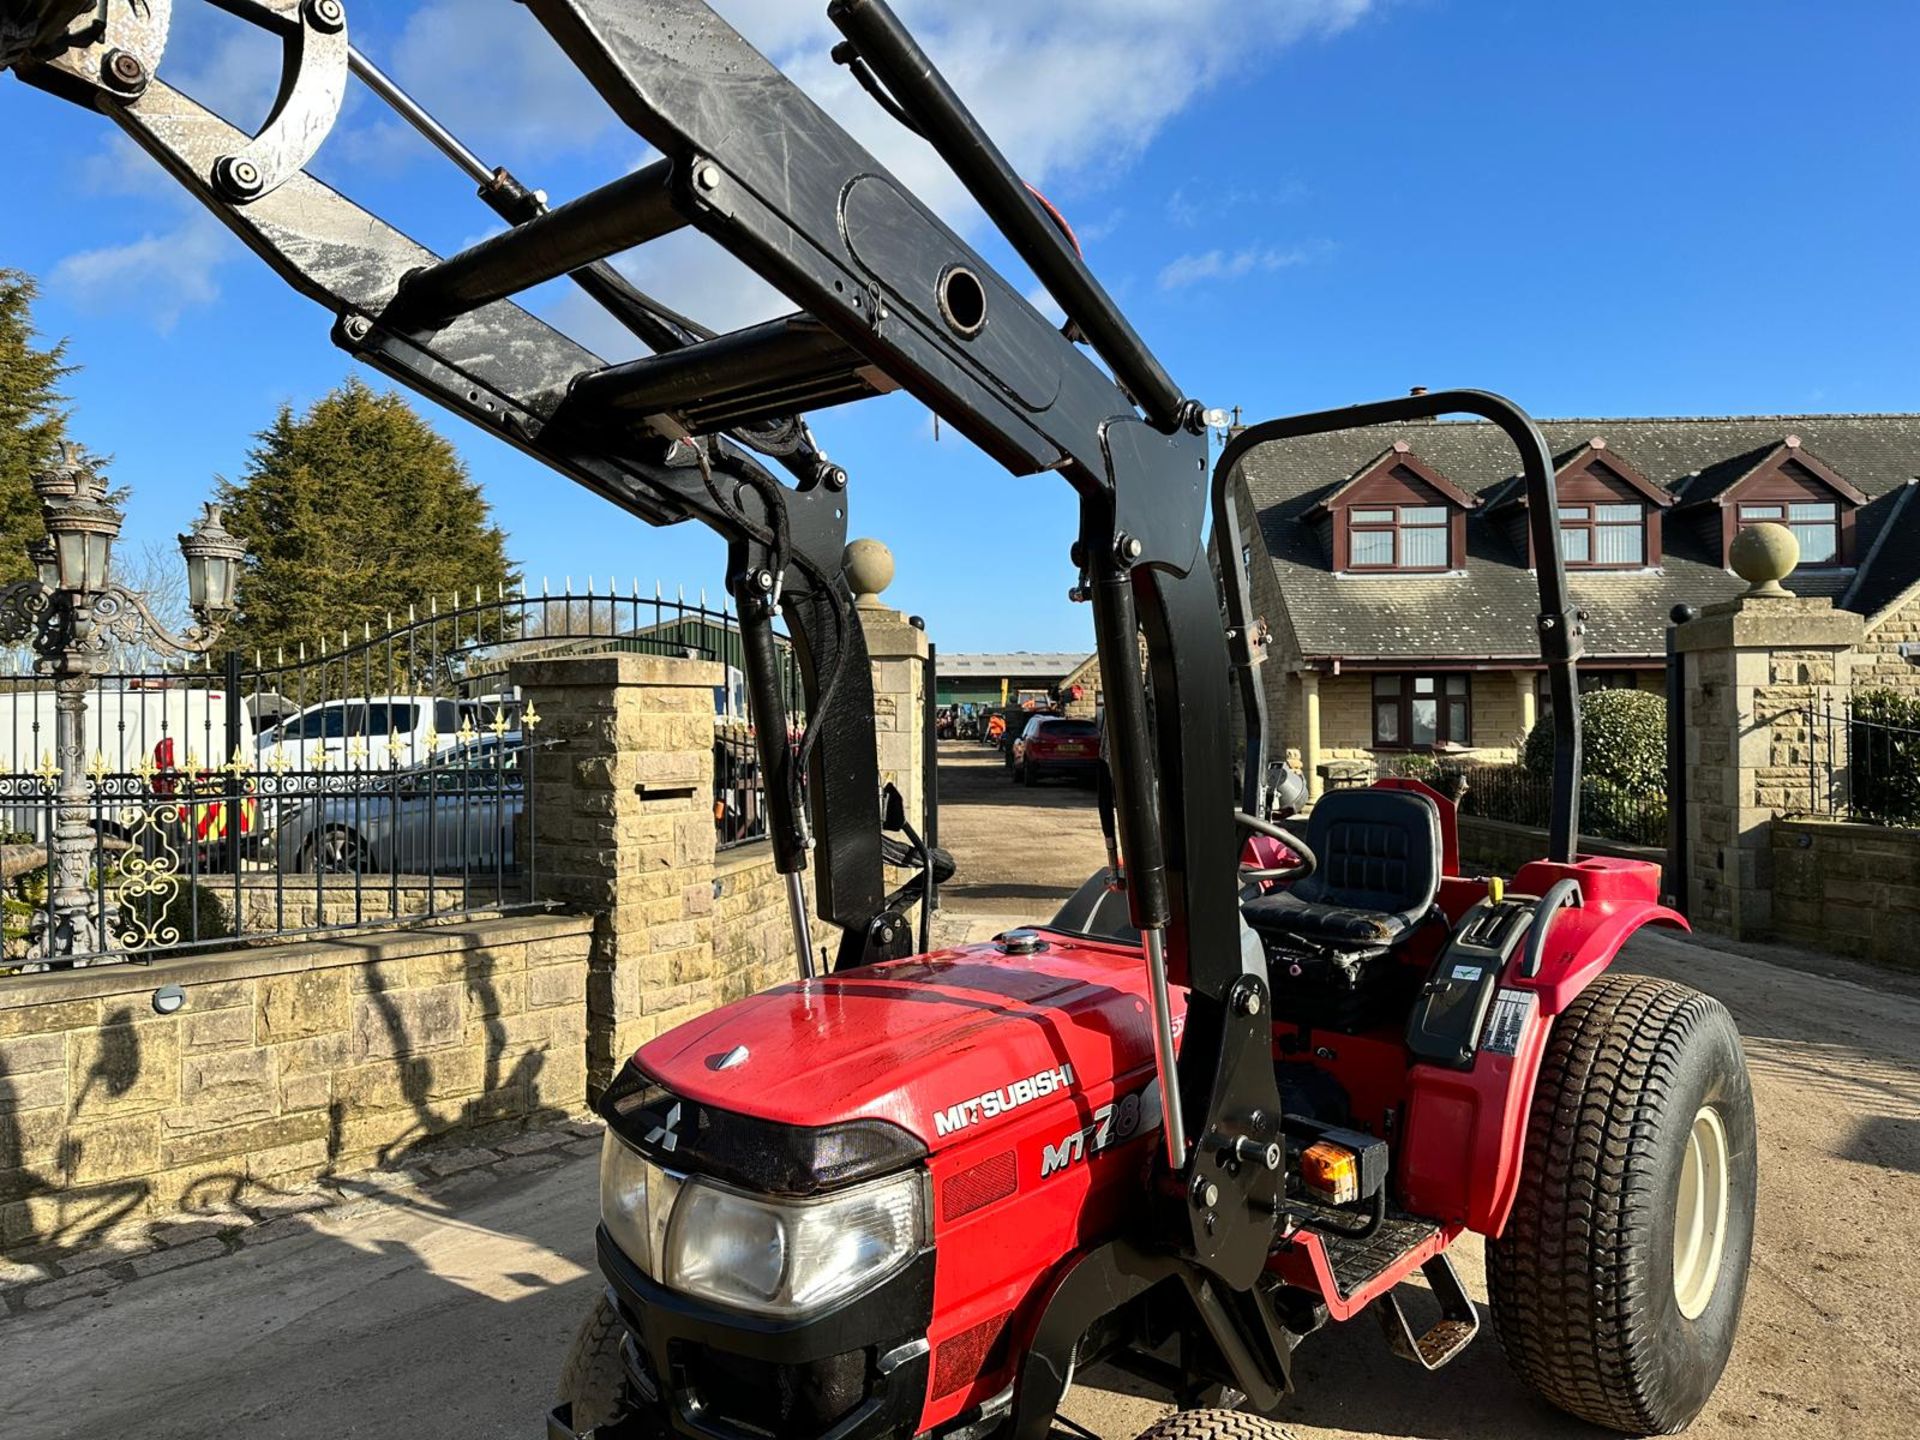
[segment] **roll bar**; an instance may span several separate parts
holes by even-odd
[[[1494,422],[1520,453],[1539,587],[1538,643],[1548,676],[1554,729],[1554,761],[1547,858],[1557,863],[1571,863],[1577,855],[1582,759],[1581,721],[1577,701],[1577,663],[1584,650],[1584,613],[1572,608],[1560,540],[1552,454],[1534,421],[1512,401],[1489,391],[1454,389],[1281,418],[1246,428],[1228,442],[1214,468],[1211,498],[1216,552],[1247,739],[1243,780],[1243,810],[1256,815],[1265,814],[1267,707],[1259,672],[1264,659],[1264,640],[1257,632],[1243,547],[1246,540],[1231,493],[1233,479],[1246,456],[1259,444],[1465,412]]]

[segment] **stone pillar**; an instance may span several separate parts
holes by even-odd
[[[847,548],[845,563],[872,665],[878,762],[882,783],[892,783],[904,797],[907,817],[917,831],[923,829],[923,781],[926,756],[925,700],[928,675],[929,640],[925,630],[911,623],[906,615],[885,605],[879,594],[893,581],[893,555],[878,540],[854,540]]]
[[[1735,569],[1755,587],[1735,601],[1709,607],[1675,632],[1677,662],[1685,666],[1688,872],[1689,914],[1695,925],[1748,939],[1766,935],[1772,920],[1771,820],[1778,814],[1823,811],[1829,770],[1824,746],[1812,726],[1813,711],[1842,708],[1850,689],[1851,653],[1863,635],[1863,617],[1836,609],[1828,598],[1795,598],[1778,585],[1797,560],[1797,548],[1783,527],[1762,524],[1741,533],[1734,548]]]
[[[588,974],[587,1091],[596,1099],[634,1050],[655,1035],[711,1008],[723,998],[713,944],[715,828],[713,818],[714,693],[725,677],[718,663],[631,653],[514,662],[508,676],[540,721],[532,737],[529,804],[534,880],[540,897],[582,907],[597,917]]]
[[[1520,722],[1520,744],[1524,748],[1526,737],[1530,735],[1538,723],[1538,699],[1535,674],[1530,671],[1519,671],[1514,674]]]
[[[1302,767],[1309,786],[1309,799],[1317,799],[1324,791],[1324,777],[1320,774],[1321,736],[1321,711],[1318,673],[1303,670],[1298,677],[1302,693],[1303,738],[1302,747]]]

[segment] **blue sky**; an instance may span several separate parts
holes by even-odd
[[[900,6],[1015,159],[1074,219],[1095,266],[1188,392],[1257,417],[1460,383],[1504,390],[1541,416],[1920,409],[1920,85],[1920,7],[1898,0],[1692,0],[1598,6],[1451,0],[926,0]],[[0,261],[43,277],[42,329],[71,342],[76,432],[135,490],[127,528],[134,543],[168,540],[284,401],[302,407],[351,372],[320,311],[295,297],[93,115],[0,80],[0,168],[11,200],[0,214]],[[817,417],[820,439],[852,471],[854,532],[884,538],[900,560],[892,602],[924,616],[945,650],[1090,646],[1088,614],[1065,603],[1073,504],[1055,477],[1010,478],[908,399],[896,397]],[[501,0],[363,0],[349,6],[356,41],[489,158],[562,200],[635,166],[647,151],[579,87],[521,6]],[[482,482],[527,574],[719,588],[721,545],[691,526],[654,532],[451,417],[433,415]],[[358,93],[315,169],[444,253],[489,232],[491,218],[458,175]],[[979,220],[923,147],[890,129],[829,62],[824,0],[733,0],[717,5],[979,242]],[[197,0],[183,0],[163,76],[247,124],[270,100],[277,54]],[[721,258],[677,240],[628,264],[664,298],[723,326],[771,313],[778,304]],[[607,326],[558,285],[536,307],[615,358]]]

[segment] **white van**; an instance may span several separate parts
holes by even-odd
[[[349,769],[388,770],[414,765],[456,746],[464,726],[478,732],[489,731],[504,708],[511,726],[518,723],[519,700],[512,694],[460,699],[420,695],[395,694],[324,701],[299,710],[261,732],[256,741],[257,763],[298,770]]]
[[[87,772],[127,777],[154,772],[204,774],[229,764],[236,749],[251,749],[251,726],[245,706],[240,707],[240,735],[229,732],[227,691],[164,685],[126,687],[97,685],[86,692],[82,763]],[[52,812],[53,782],[32,778],[55,772],[56,699],[51,684],[27,682],[0,695],[0,822],[7,830],[44,838]]]

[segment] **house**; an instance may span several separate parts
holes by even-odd
[[[1248,452],[1236,483],[1246,527],[1254,606],[1272,630],[1265,678],[1274,736],[1317,785],[1328,763],[1420,752],[1461,753],[1487,761],[1511,759],[1544,708],[1545,681],[1534,636],[1538,602],[1527,502],[1512,444],[1491,423],[1420,422],[1270,443]],[[1765,520],[1789,525],[1803,554],[1789,587],[1867,616],[1868,682],[1920,690],[1920,503],[1920,414],[1546,421],[1541,426],[1554,457],[1562,542],[1574,602],[1588,615],[1582,686],[1663,689],[1667,624],[1674,606],[1726,600],[1744,587],[1727,567],[1727,549],[1740,527]]]

